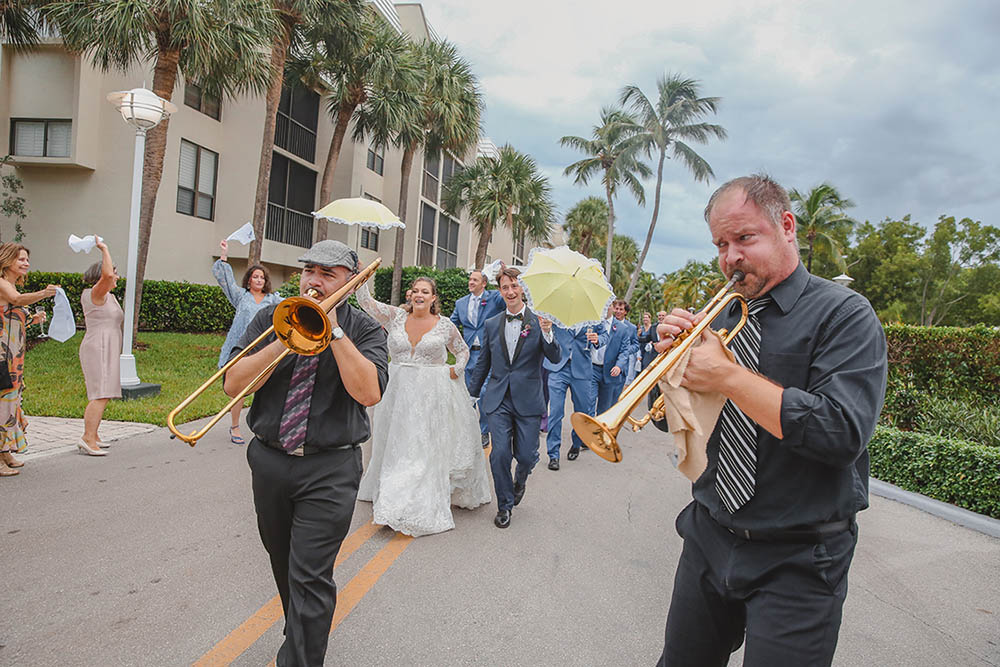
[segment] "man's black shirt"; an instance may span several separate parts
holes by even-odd
[[[309,414],[305,445],[319,449],[330,448],[363,442],[371,436],[370,422],[365,407],[353,399],[344,387],[336,360],[331,350],[327,347],[319,356],[316,379]],[[297,355],[289,354],[279,364],[266,383],[256,391],[247,419],[251,431],[261,440],[267,443],[277,443],[282,414]],[[376,366],[380,391],[384,393],[388,380],[388,355],[385,332],[374,319],[362,311],[344,302],[337,310],[338,324],[358,350]],[[275,305],[259,310],[231,354],[230,359],[271,326]],[[272,332],[258,347],[258,351],[277,338]]]

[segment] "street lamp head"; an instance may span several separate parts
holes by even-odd
[[[841,274],[831,279],[836,283],[845,287],[849,287],[850,283],[855,280],[846,274]]]
[[[149,90],[142,88],[136,88],[129,91],[121,91],[108,94],[107,98],[120,112],[125,121],[140,130],[148,130],[153,128],[169,115],[177,111],[177,107],[170,102],[159,97]]]

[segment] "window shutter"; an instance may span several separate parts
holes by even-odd
[[[198,188],[199,192],[209,195],[214,195],[215,191],[216,154],[210,151],[201,149],[201,162],[198,177]]]
[[[195,190],[195,179],[197,160],[197,147],[193,144],[182,140],[180,148],[179,171],[178,183],[180,187],[186,188],[191,190]]]
[[[14,154],[29,157],[42,157],[44,153],[45,122],[39,122],[17,121],[15,125],[15,143]]]
[[[71,122],[50,122],[48,126],[48,134],[46,155],[50,157],[70,157],[71,144]]]

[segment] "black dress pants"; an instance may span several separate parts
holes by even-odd
[[[285,618],[285,639],[279,650],[276,663],[278,667],[315,667],[323,665],[336,601],[336,588],[332,575],[337,554],[350,527],[362,470],[362,455],[359,446],[304,456],[293,456],[265,446],[254,437],[247,450],[247,457],[252,473],[253,494],[261,540],[270,557],[272,571],[280,596]]]
[[[689,666],[693,667],[726,666],[731,653],[738,649],[745,638],[744,665],[773,667],[779,665],[809,666],[831,664],[837,642],[843,605],[847,591],[847,575],[857,540],[857,525],[814,544],[796,544],[748,541],[734,535],[712,519],[705,507],[694,501],[676,518],[677,531],[684,539],[665,630],[665,643],[658,667]]]

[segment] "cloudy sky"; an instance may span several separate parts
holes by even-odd
[[[764,169],[788,188],[808,189],[826,180],[855,202],[854,218],[875,221],[907,214],[929,226],[942,214],[966,216],[1000,227],[1000,46],[1000,3],[995,0],[897,0],[811,2],[755,0],[737,2],[652,0],[626,2],[545,0],[422,0],[426,16],[438,34],[455,42],[479,75],[486,99],[485,132],[498,144],[509,143],[534,157],[552,182],[556,203],[563,214],[586,195],[604,196],[599,183],[579,187],[561,173],[581,155],[557,144],[562,135],[589,136],[603,105],[614,104],[623,85],[634,84],[653,97],[657,77],[668,71],[701,81],[701,95],[722,97],[719,113],[709,120],[727,128],[729,140],[696,147],[717,174],[711,185],[696,183],[678,163],[666,162],[659,221],[645,269],[660,273],[676,269],[690,258],[707,259],[714,256],[701,212],[713,188],[728,178]],[[624,192],[616,203],[619,227],[642,244],[652,209],[653,179],[646,188],[649,205],[642,209]]]

